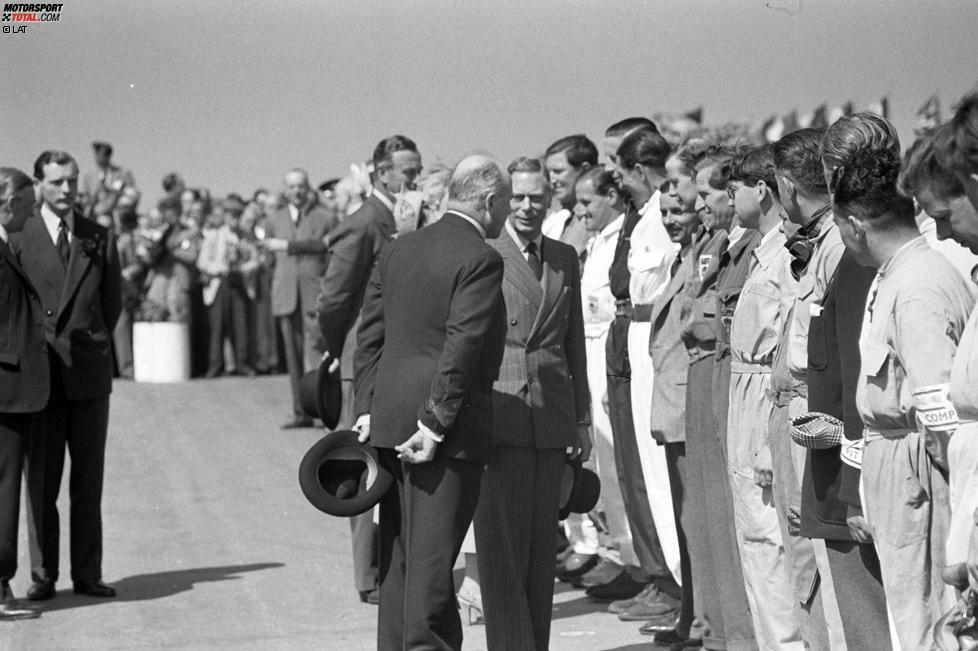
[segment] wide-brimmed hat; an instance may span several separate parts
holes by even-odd
[[[300,406],[305,414],[312,418],[320,418],[328,429],[335,428],[339,420],[342,403],[342,383],[339,368],[330,373],[329,368],[333,358],[323,358],[318,369],[307,373],[300,379],[299,392]]]
[[[314,507],[330,515],[348,517],[363,513],[375,506],[393,484],[393,476],[380,466],[376,451],[371,445],[359,443],[357,432],[350,430],[339,430],[328,434],[310,448],[304,456],[299,466],[299,483],[305,496]]]
[[[560,509],[558,514],[560,521],[566,518],[572,513],[584,514],[594,509],[600,496],[600,481],[595,472],[583,466],[579,458],[568,458],[565,464],[560,487]]]

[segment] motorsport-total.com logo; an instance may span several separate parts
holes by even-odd
[[[7,34],[19,34],[26,33],[29,25],[33,23],[44,23],[59,22],[61,17],[63,3],[4,3],[2,14],[2,33]],[[14,23],[13,25],[7,23]]]

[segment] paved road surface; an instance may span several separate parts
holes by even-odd
[[[112,401],[103,514],[105,526],[104,579],[118,587],[118,598],[102,600],[72,595],[67,550],[67,478],[62,493],[62,576],[57,597],[44,605],[41,619],[0,623],[0,649],[295,649],[366,650],[374,648],[376,608],[360,603],[353,589],[349,560],[349,528],[345,521],[325,516],[306,503],[297,484],[297,467],[303,454],[322,434],[320,430],[279,431],[290,410],[286,377],[252,379],[231,378],[171,385],[117,383]],[[578,591],[558,586],[551,647],[556,650],[652,649],[635,624],[620,622]],[[19,570],[12,587],[22,598],[30,582],[26,538],[22,525]],[[482,626],[465,627],[465,649],[487,649]]]

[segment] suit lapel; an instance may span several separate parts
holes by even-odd
[[[655,302],[650,320],[654,329],[659,317],[668,307],[677,294],[682,290],[686,276],[685,268],[692,253],[688,253],[687,259],[683,260],[676,272],[670,279],[669,283],[661,296],[655,300]],[[670,265],[674,262],[675,258],[670,261]]]
[[[50,295],[60,297],[65,284],[65,269],[54,243],[38,210],[33,217],[27,221],[24,227],[21,240],[25,254],[31,258],[32,262],[31,267],[36,266],[40,270]]]
[[[88,229],[88,223],[81,215],[75,214],[75,231],[71,242],[69,260],[59,307],[59,314],[68,306],[82,280],[93,262],[94,256],[99,255],[98,244],[94,233]],[[88,254],[82,250],[85,246],[92,248]],[[90,240],[93,244],[85,244]]]
[[[394,239],[396,232],[396,223],[392,212],[388,209],[386,205],[372,194],[367,200],[373,203],[379,216],[378,225],[381,232],[387,240]]]
[[[506,271],[504,278],[510,283],[530,301],[531,305],[538,306],[543,302],[543,290],[541,283],[537,280],[512,236],[505,229],[495,241],[497,249],[503,258]]]
[[[546,323],[557,303],[564,285],[565,270],[561,266],[559,258],[555,254],[555,248],[552,242],[547,242],[548,238],[544,237],[541,246],[541,259],[543,267],[542,289],[543,295],[535,322],[530,334],[531,339]]]

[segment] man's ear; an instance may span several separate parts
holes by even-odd
[[[754,187],[757,194],[758,202],[761,203],[764,199],[764,198],[770,194],[770,189],[764,180],[758,180]]]
[[[849,224],[852,229],[855,236],[860,240],[865,241],[866,235],[866,230],[862,222],[855,216],[851,214],[847,216],[845,221]]]

